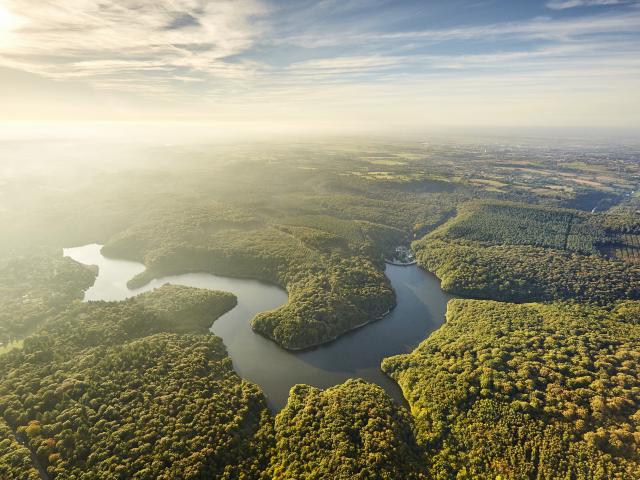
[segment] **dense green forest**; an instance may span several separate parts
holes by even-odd
[[[287,405],[277,416],[275,422],[275,448],[268,476],[273,479],[319,480],[328,478],[343,479],[427,479],[420,452],[413,436],[412,420],[405,410],[396,406],[380,387],[357,380],[349,380],[343,384],[323,391],[307,385],[298,385],[291,390]]]
[[[18,442],[14,433],[4,420],[0,419],[0,478],[5,479],[36,480],[40,480],[41,478],[36,468],[34,468],[29,449]]]
[[[465,145],[368,142],[347,144],[250,145],[187,149],[157,148],[136,166],[113,171],[91,170],[79,177],[11,178],[0,214],[0,223],[11,226],[0,238],[0,342],[20,340],[10,352],[0,354],[0,479],[54,479],[275,479],[368,478],[625,480],[640,477],[640,371],[640,221],[637,156],[583,151]],[[288,404],[280,413],[270,412],[261,389],[237,375],[221,340],[207,332],[213,321],[236,304],[234,295],[169,285],[122,302],[79,302],[97,272],[61,256],[60,248],[99,242],[106,256],[143,262],[147,269],[128,283],[135,288],[164,275],[200,271],[261,280],[287,289],[289,303],[251,319],[253,329],[289,350],[302,349],[328,342],[358,325],[379,319],[397,303],[383,263],[396,247],[412,243],[419,265],[440,277],[443,289],[464,297],[504,301],[452,300],[446,324],[410,354],[386,359],[382,367],[402,388],[411,410],[395,403],[380,387],[355,380],[324,390],[301,384],[291,390]]]
[[[376,262],[364,255],[331,251],[324,252],[309,246],[309,232],[296,230],[291,233],[271,227],[247,230],[226,228],[219,230],[214,223],[198,227],[201,232],[209,228],[211,233],[193,234],[179,225],[174,238],[170,235],[173,224],[166,218],[154,227],[145,225],[105,246],[104,252],[110,256],[126,251],[135,251],[138,240],[143,235],[148,239],[143,242],[149,252],[143,257],[148,269],[131,282],[135,285],[139,285],[156,276],[189,271],[204,271],[231,276],[256,278],[286,287],[289,294],[289,302],[278,310],[264,313],[253,321],[254,328],[287,348],[299,349],[328,341],[362,323],[379,317],[394,306],[394,297],[388,281],[382,271],[381,256]],[[354,225],[360,244],[349,243],[349,238],[334,236],[351,248],[374,248],[364,228]],[[159,229],[170,234],[167,239],[153,235]],[[327,234],[319,231],[312,236],[326,240]],[[184,245],[183,235],[195,239],[188,245]]]
[[[235,298],[230,294],[170,286],[123,302],[93,302],[75,305],[52,319],[38,332],[25,340],[23,348],[1,356],[0,410],[7,439],[1,442],[3,455],[12,461],[6,466],[8,478],[19,478],[23,471],[32,475],[25,451],[14,439],[18,435],[35,455],[35,461],[54,479],[124,478],[156,479],[193,478],[257,478],[266,467],[267,447],[272,438],[270,417],[261,390],[236,376],[221,340],[213,335],[197,335],[186,332],[203,332],[215,318],[235,305]]]
[[[596,222],[588,222],[591,216],[582,212],[556,208],[530,206],[521,204],[504,202],[476,202],[460,206],[458,215],[444,227],[430,236],[447,240],[463,239],[477,242],[483,245],[528,245],[552,248],[589,254],[597,252],[596,245],[605,241],[605,230]]]
[[[41,363],[31,362],[14,370],[18,378],[5,379],[1,388],[0,410],[12,427],[26,438],[27,444],[53,478],[139,478],[150,479],[199,478],[239,478],[239,472],[259,472],[263,467],[262,435],[268,439],[269,418],[262,393],[253,385],[238,378],[220,340],[210,335],[205,336],[158,334],[121,345],[84,350],[66,362]],[[25,386],[29,386],[29,394],[22,395]]]
[[[640,477],[640,375],[640,302],[623,302],[609,308],[563,303],[522,305],[487,301],[454,300],[449,303],[446,323],[411,354],[387,358],[382,368],[401,385],[416,422],[418,442],[425,447],[430,476],[437,479],[464,478],[522,478],[627,479]]]
[[[636,231],[639,220],[632,221],[625,217],[602,214],[592,215],[570,210],[544,208],[512,203],[478,202],[462,206],[456,217],[413,244],[418,262],[441,279],[444,290],[466,297],[522,302],[570,299],[605,304],[620,299],[640,299],[640,269],[637,264],[603,254],[609,246],[618,242],[621,235]]]
[[[22,337],[31,332],[47,319],[59,312],[74,300],[81,299],[84,291],[94,282],[96,272],[67,258],[62,257],[62,250],[43,248],[29,254],[21,255],[6,255],[0,259],[0,332],[0,342],[5,343],[16,337]]]
[[[44,244],[67,246],[93,242],[105,243],[105,255],[142,261],[148,269],[130,284],[137,287],[158,276],[196,270],[268,281],[288,289],[290,303],[253,323],[256,329],[287,348],[298,349],[326,342],[356,326],[379,317],[394,305],[393,293],[383,276],[383,260],[398,244],[406,244],[439,226],[459,208],[460,216],[450,223],[445,245],[437,243],[423,250],[422,264],[443,274],[444,285],[459,294],[506,299],[526,298],[541,300],[568,297],[580,288],[569,288],[567,293],[553,291],[580,272],[591,286],[588,293],[578,293],[578,299],[594,294],[603,298],[637,278],[618,258],[638,258],[637,215],[625,209],[628,224],[615,235],[603,227],[610,217],[561,207],[611,195],[620,198],[633,187],[634,164],[629,161],[614,168],[602,157],[594,154],[592,159],[561,163],[530,149],[527,162],[517,158],[516,150],[496,153],[494,158],[476,155],[474,147],[381,143],[359,144],[213,147],[204,151],[180,152],[181,163],[166,160],[166,152],[157,152],[156,165],[108,174],[108,182],[87,181],[67,191],[39,188],[31,201],[0,214],[15,227],[0,240],[0,251]],[[468,254],[459,244],[468,240],[486,247],[509,245],[523,247],[501,257],[499,270],[470,262],[444,263],[440,258]],[[536,270],[541,262],[528,262],[521,266],[513,259],[535,257],[541,252],[527,247],[543,248],[548,261],[557,264],[552,273],[557,279],[549,287],[537,272],[518,274],[521,269]],[[479,208],[471,215],[464,214],[462,204],[478,200],[524,200],[539,207],[526,209],[507,204]],[[589,255],[602,256],[613,273],[599,282]],[[491,278],[514,273],[513,281],[484,279],[486,269]],[[347,281],[337,290],[331,285],[336,274]],[[491,260],[495,252],[472,250]],[[50,225],[44,239],[38,225]],[[486,291],[505,291],[497,296],[487,295]],[[465,287],[469,275],[476,284]],[[444,237],[427,237],[426,242]]]
[[[130,303],[141,307],[154,315],[153,324],[142,328],[150,328],[156,331],[179,333],[207,333],[213,321],[236,306],[237,300],[235,296],[230,293],[167,284],[150,292],[141,294],[123,303]]]
[[[394,295],[384,275],[384,259],[400,244],[408,244],[414,236],[434,227],[452,213],[457,200],[470,198],[471,191],[465,184],[455,184],[423,174],[403,173],[382,178],[359,174],[376,165],[367,161],[346,163],[353,154],[339,146],[333,157],[322,149],[266,146],[193,155],[180,162],[110,174],[107,182],[88,182],[62,193],[44,189],[36,191],[37,207],[20,206],[21,215],[15,218],[9,213],[0,212],[0,222],[6,216],[16,227],[0,240],[0,251],[24,250],[30,244],[51,244],[64,247],[101,242],[107,256],[141,261],[148,269],[129,284],[138,287],[161,275],[197,271],[263,280],[284,287],[289,292],[290,304],[253,323],[258,330],[286,348],[299,349],[326,342],[359,325],[377,319],[395,305]],[[45,239],[37,225],[50,225]],[[345,281],[337,288],[335,278]]]
[[[237,377],[219,337],[190,333],[204,332],[213,320],[235,305],[235,297],[225,293],[169,285],[122,302],[76,303],[44,324],[38,332],[25,340],[24,347],[1,356],[0,411],[4,424],[2,447],[3,465],[9,478],[38,478],[36,467],[47,471],[52,479],[135,478],[147,479],[200,478],[323,478],[329,473],[340,478],[424,478],[419,448],[414,441],[411,420],[405,410],[396,406],[380,387],[354,380],[325,392],[305,386],[295,387],[285,410],[274,420],[268,412],[263,394],[256,386]],[[292,457],[302,453],[317,456],[307,464]],[[297,445],[304,440],[309,446],[301,450]]]
[[[383,273],[383,257],[406,238],[408,233],[396,227],[374,223],[367,220],[346,220],[325,215],[302,215],[279,218],[258,218],[213,205],[211,209],[188,214],[181,211],[166,212],[116,235],[102,249],[106,255],[131,258],[144,262],[148,269],[129,283],[137,287],[158,276],[191,271],[203,271],[231,276],[255,278],[285,287],[289,294],[289,302],[278,310],[261,315],[253,321],[254,328],[286,348],[301,349],[328,341],[357,326],[380,317],[394,306],[395,300],[388,281]]]
[[[483,201],[475,201],[458,206],[458,215],[444,226],[431,234],[430,237],[451,241],[463,239],[477,242],[483,245],[524,245],[544,247],[587,254],[599,254],[603,248],[621,241],[624,237],[640,234],[640,218],[634,215],[617,213],[587,213],[575,210],[528,205],[513,202]]]

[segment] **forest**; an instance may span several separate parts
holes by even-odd
[[[32,463],[30,450],[18,441],[14,433],[4,420],[0,420],[0,457],[0,478],[4,478],[8,479],[12,478],[28,480],[40,480],[40,474]]]
[[[258,476],[265,468],[271,425],[263,394],[256,386],[238,377],[220,339],[210,334],[203,334],[214,319],[235,305],[235,297],[227,293],[166,286],[145,295],[122,302],[93,302],[77,304],[50,320],[39,333],[27,338],[22,350],[15,350],[0,357],[3,374],[0,381],[0,414],[6,423],[1,425],[9,438],[1,442],[3,455],[12,462],[3,465],[9,478],[21,478],[22,472],[32,475],[33,466],[47,471],[50,478],[68,479],[127,478],[154,479],[195,478],[239,478],[243,475]],[[24,451],[34,453],[33,464]]]
[[[345,479],[427,479],[420,451],[413,435],[413,421],[404,409],[398,408],[380,387],[358,380],[351,380],[323,391],[307,385],[298,385],[291,390],[287,406],[275,418],[275,448],[269,471],[269,477],[275,480],[287,479],[312,480],[328,478]]]
[[[164,218],[155,227],[148,224],[104,247],[105,255],[115,255],[123,249],[135,252],[139,244],[145,244],[147,252],[143,257],[148,269],[129,283],[138,287],[157,276],[193,271],[201,271],[238,277],[255,278],[285,287],[289,294],[289,302],[278,310],[261,315],[252,321],[254,328],[287,349],[301,349],[328,341],[362,323],[381,316],[394,306],[393,293],[382,269],[381,254],[373,240],[385,235],[376,235],[376,226],[370,228],[371,233],[357,225],[353,225],[354,240],[334,234],[333,244],[345,243],[348,253],[333,250],[326,240],[332,232],[292,230],[292,233],[269,226],[251,229],[233,229],[228,225],[220,231],[219,222],[209,218],[210,223],[196,227],[202,231],[210,230],[210,234],[195,235],[181,225],[175,235],[171,235],[172,219]],[[153,234],[159,229],[169,234],[167,240]],[[350,250],[369,249],[373,252],[367,256]],[[185,246],[183,236],[195,239]],[[311,245],[319,243],[325,251]],[[138,240],[143,235],[148,236],[149,240]]]
[[[458,215],[413,244],[418,262],[441,279],[443,290],[465,297],[518,302],[564,300],[584,301],[606,304],[619,299],[640,299],[640,270],[635,262],[607,255],[607,249],[616,244],[629,232],[638,231],[640,219],[608,214],[588,215],[581,212],[562,209],[553,209],[514,203],[492,202],[477,202],[460,206]]]
[[[29,198],[7,195],[0,221],[11,226],[0,238],[0,347],[0,478],[59,480],[118,479],[384,479],[599,480],[640,478],[640,391],[638,366],[640,347],[640,217],[637,190],[640,174],[633,154],[610,161],[608,155],[570,150],[507,149],[488,146],[372,142],[368,143],[236,146],[179,151],[181,163],[164,156],[171,148],[153,150],[153,162],[111,172],[93,171],[71,186],[61,177],[41,178],[38,188],[28,189],[32,179],[16,180],[11,189],[29,191]],[[99,242],[106,257],[143,262],[146,270],[128,282],[136,288],[165,275],[199,272],[259,280],[285,288],[289,299],[282,307],[247,320],[256,332],[288,350],[304,350],[332,341],[355,327],[383,318],[398,302],[384,267],[397,246],[412,247],[420,267],[438,276],[443,290],[463,298],[449,302],[446,322],[410,353],[385,359],[380,368],[400,386],[410,408],[396,402],[379,386],[356,379],[325,389],[297,384],[281,412],[271,411],[262,389],[238,375],[221,339],[208,332],[212,323],[237,304],[233,294],[169,285],[121,302],[82,302],[83,293],[95,280],[97,271],[62,256],[61,248]]]
[[[432,478],[523,478],[628,479],[640,476],[640,388],[638,371],[640,356],[640,301],[627,301],[604,307],[566,303],[531,303],[523,305],[491,301],[452,300],[448,307],[446,323],[411,353],[386,359],[381,367],[398,382],[411,406],[411,412],[416,422],[418,442],[426,448],[426,461]]]
[[[38,251],[23,255],[6,255],[0,259],[0,329],[0,342],[7,343],[15,338],[21,338],[31,333],[47,319],[63,310],[71,302],[82,299],[83,293],[94,281],[96,272],[62,256],[61,250],[50,248],[43,248]]]

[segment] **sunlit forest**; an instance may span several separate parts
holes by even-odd
[[[636,253],[640,231],[637,150],[627,151],[614,166],[605,154],[587,153],[583,146],[557,147],[552,161],[542,145],[474,157],[475,143],[330,142],[318,143],[139,147],[150,158],[135,165],[111,165],[78,160],[74,172],[46,167],[4,170],[2,223],[9,226],[0,240],[0,342],[0,476],[7,479],[180,478],[276,479],[523,478],[627,479],[639,476],[640,401],[638,384],[640,269]],[[397,294],[385,271],[399,246],[416,255],[408,267],[437,275],[442,289],[459,297],[448,304],[446,322],[431,335],[425,331],[414,351],[380,360],[378,367],[398,385],[407,403],[398,403],[383,387],[356,378],[327,389],[301,384],[293,387],[283,410],[274,409],[260,387],[236,373],[223,339],[209,332],[209,326],[239,303],[232,293],[170,284],[120,301],[83,301],[84,292],[98,282],[102,269],[63,256],[63,248],[98,243],[105,258],[143,265],[121,288],[137,289],[159,279],[192,272],[259,281],[285,289],[289,301],[246,320],[254,333],[292,354],[358,334],[370,322],[384,322],[397,303]],[[517,179],[533,169],[540,175],[536,185],[524,189]],[[507,172],[498,180],[485,180],[486,172]],[[612,178],[595,187],[583,179]],[[558,170],[567,174],[545,178],[545,172]],[[511,157],[528,156],[525,167]]]
[[[0,0],[0,480],[640,480],[640,0]]]

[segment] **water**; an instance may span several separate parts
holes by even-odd
[[[260,386],[273,410],[279,410],[285,405],[290,388],[295,384],[303,383],[325,388],[341,383],[350,378],[361,378],[379,384],[399,403],[405,402],[397,385],[380,370],[380,364],[385,357],[410,351],[431,332],[443,324],[447,301],[452,297],[440,290],[438,279],[413,265],[406,267],[387,265],[386,272],[396,293],[398,306],[383,319],[353,331],[326,345],[305,352],[290,352],[280,348],[273,342],[252,331],[249,322],[257,313],[279,307],[287,301],[287,294],[280,288],[253,280],[237,279],[202,273],[192,273],[155,279],[146,286],[131,290],[125,285],[129,279],[145,269],[141,263],[107,258],[100,253],[100,245],[93,244],[64,250],[64,254],[81,263],[99,266],[99,274],[95,283],[85,294],[85,300],[122,300],[168,283],[233,292],[238,297],[238,305],[214,322],[211,331],[222,338],[238,374]]]

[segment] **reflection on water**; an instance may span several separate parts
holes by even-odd
[[[440,290],[438,279],[414,266],[404,267],[388,265],[386,271],[397,296],[397,307],[385,318],[349,333],[327,345],[303,352],[289,352],[280,348],[273,342],[252,331],[250,321],[257,313],[276,308],[287,301],[287,293],[277,287],[256,281],[217,276],[206,273],[192,273],[165,277],[154,280],[142,288],[130,289],[126,286],[127,281],[145,269],[141,263],[105,258],[100,252],[101,246],[93,244],[81,247],[65,249],[63,254],[81,263],[98,266],[100,270],[95,283],[86,293],[85,300],[122,300],[168,283],[233,292],[238,298],[238,305],[217,320],[210,330],[223,339],[239,375],[261,386],[272,408],[279,409],[285,405],[290,387],[296,384],[304,383],[320,387],[333,386],[350,378],[359,377],[378,384],[399,402],[403,402],[402,394],[396,384],[381,372],[380,363],[385,357],[410,351],[431,332],[442,324],[447,302],[451,297]]]

